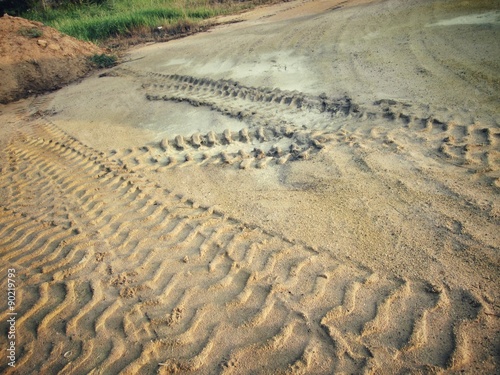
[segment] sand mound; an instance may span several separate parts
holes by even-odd
[[[85,75],[89,71],[90,65],[85,57],[102,52],[99,48],[91,43],[79,41],[42,24],[21,18],[4,15],[0,20],[0,70],[2,78],[2,84],[0,88],[0,103],[7,103],[29,95],[33,93],[37,93],[58,88]]]

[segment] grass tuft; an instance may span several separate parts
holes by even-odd
[[[99,68],[109,68],[117,64],[117,57],[112,55],[102,54],[96,54],[90,57],[89,58],[90,62],[94,65]]]
[[[42,36],[43,35],[43,31],[35,27],[27,28],[29,27],[22,27],[18,30],[18,34],[19,34],[28,38],[38,38]]]

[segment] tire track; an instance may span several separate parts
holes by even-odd
[[[160,172],[165,169],[184,167],[193,163],[237,167],[243,169],[254,167],[260,168],[275,164],[280,165],[290,160],[299,160],[311,158],[331,142],[344,142],[352,145],[369,143],[378,148],[388,148],[398,153],[425,152],[425,156],[465,167],[469,173],[474,173],[488,184],[498,187],[500,179],[500,131],[496,124],[459,124],[446,110],[438,110],[390,99],[379,99],[368,105],[360,106],[347,97],[337,99],[327,97],[324,93],[318,96],[267,88],[245,86],[235,81],[137,71],[129,68],[120,67],[108,72],[110,76],[132,76],[141,84],[147,99],[186,102],[194,106],[207,106],[221,114],[241,120],[246,126],[238,133],[227,130],[217,134],[212,131],[205,135],[195,133],[188,137],[180,135],[166,138],[157,145],[149,145],[132,149],[111,151],[109,156],[123,161],[128,167],[138,170],[145,168]],[[408,143],[412,146],[411,150],[406,150]]]
[[[402,280],[386,275],[378,275],[354,263],[340,263],[325,251],[315,251],[305,245],[232,218],[212,208],[204,207],[153,184],[139,173],[132,173],[119,163],[69,137],[52,124],[39,121],[30,134],[24,134],[12,140],[6,152],[23,168],[30,168],[26,174],[2,173],[0,184],[9,186],[12,194],[0,218],[1,230],[8,234],[2,242],[2,258],[12,248],[22,250],[24,267],[33,274],[22,288],[23,296],[19,326],[26,333],[19,345],[25,348],[19,360],[24,367],[76,373],[95,371],[125,371],[143,373],[196,371],[207,373],[218,371],[250,373],[262,365],[267,372],[301,371],[311,373],[339,371],[362,371],[372,367],[417,369],[415,362],[438,369],[460,368],[468,363],[468,324],[482,314],[482,302],[467,291],[451,289],[445,285],[430,286],[419,280]],[[40,174],[34,188],[49,186],[42,195],[26,197],[29,177],[36,171]],[[54,223],[46,235],[43,224],[53,211],[73,213],[52,218]],[[45,343],[56,333],[64,339],[50,348]],[[384,362],[388,354],[397,354],[393,365]],[[448,348],[437,347],[444,337],[451,343]],[[49,246],[44,239],[53,233]],[[396,312],[405,310],[405,320]],[[18,203],[30,199],[29,206]],[[29,350],[28,341],[34,341],[33,348]],[[226,140],[236,135],[225,133]],[[469,305],[464,311],[464,297]],[[34,301],[29,307],[24,301]]]
[[[158,144],[122,150],[110,150],[108,157],[123,164],[125,168],[140,171],[144,169],[152,169],[159,173],[172,168],[181,168],[192,164],[206,165],[211,164],[242,169],[253,168],[262,168],[270,164],[283,164],[288,161],[308,159],[312,157],[324,147],[318,137],[322,134],[318,132],[310,135],[300,131],[292,132],[289,128],[276,131],[265,130],[261,126],[253,132],[244,127],[238,132],[232,132],[228,129],[218,135],[212,131],[205,135],[195,133],[187,139],[179,134],[171,139],[165,138]]]

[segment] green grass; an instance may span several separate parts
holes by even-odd
[[[160,26],[167,30],[181,24],[199,25],[201,21],[218,15],[231,13],[249,7],[251,3],[239,2],[217,2],[211,5],[210,0],[108,0],[100,4],[87,4],[78,6],[74,5],[56,9],[40,10],[33,10],[25,14],[26,18],[42,22],[57,29],[62,32],[80,39],[95,42],[101,42],[112,37],[123,36],[130,36],[146,30],[151,32]]]
[[[112,55],[100,54],[95,54],[89,58],[90,62],[99,68],[108,68],[113,66],[116,65],[117,61],[117,57]]]
[[[43,31],[35,27],[30,28],[22,27],[24,28],[20,28],[18,31],[19,34],[28,38],[38,38],[42,36],[43,35]]]

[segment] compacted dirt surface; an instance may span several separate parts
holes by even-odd
[[[180,40],[132,49],[122,64],[53,93],[0,107],[0,231],[1,281],[7,294],[8,269],[15,270],[15,310],[7,310],[7,297],[2,299],[1,332],[7,336],[9,312],[16,311],[15,368],[2,357],[0,370],[13,374],[155,374],[320,374],[495,373],[499,372],[500,128],[500,5],[498,1],[349,1],[291,1],[223,19],[240,21]]]

